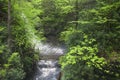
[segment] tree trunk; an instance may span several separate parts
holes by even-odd
[[[78,6],[78,0],[76,0],[75,5],[75,9],[76,13],[75,11],[76,18],[75,20],[76,22],[76,30],[78,28],[78,24],[79,14],[79,6],[78,8],[79,4]]]
[[[11,53],[11,47],[12,49],[11,45],[12,41],[10,40],[12,40],[11,35],[11,25],[10,27],[11,21],[11,0],[8,0],[8,25],[7,23],[8,31],[8,47]]]
[[[57,80],[61,80],[62,74],[62,72],[60,72],[58,77]]]

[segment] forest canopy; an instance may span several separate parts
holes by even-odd
[[[54,37],[54,41],[58,43],[65,44],[67,47],[66,53],[64,56],[60,57],[59,62],[61,66],[62,78],[61,80],[119,80],[120,78],[120,21],[120,0],[0,0],[0,80],[32,80],[32,76],[36,65],[36,63],[39,59],[39,53],[34,50],[34,46],[35,40],[40,41],[46,41],[51,40],[51,36]]]

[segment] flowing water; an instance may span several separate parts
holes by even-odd
[[[60,64],[59,66],[58,61],[59,57],[63,55],[65,50],[65,49],[62,45],[62,47],[59,45],[53,45],[52,43],[48,43],[44,44],[40,43],[35,45],[35,49],[39,51],[40,53],[40,60],[37,64],[37,68],[35,73],[34,80],[58,80],[58,79],[60,72]]]

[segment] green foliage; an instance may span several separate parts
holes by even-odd
[[[57,41],[60,35],[60,40],[64,41],[68,48],[68,51],[66,55],[60,58],[60,62],[63,72],[62,80],[119,80],[120,78],[120,54],[119,56],[120,50],[120,42],[119,44],[120,36],[120,1],[118,0],[62,0],[11,0],[11,23],[10,25],[12,29],[12,52],[14,52],[10,54],[8,49],[7,46],[7,38],[8,34],[7,29],[7,0],[0,0],[0,80],[23,80],[23,78],[26,80],[30,80],[24,77],[30,77],[32,74],[34,70],[34,66],[39,57],[38,53],[35,53],[33,48],[36,42],[36,40],[42,40],[44,39],[43,35],[47,38],[49,39],[49,36],[55,36],[55,37]]]
[[[70,2],[66,0],[41,0],[40,5],[39,4],[41,12],[39,16],[41,20],[40,24],[42,24],[37,28],[43,28],[43,30],[45,37],[49,38],[47,37],[49,36],[53,36],[57,38],[59,38],[59,35],[61,32],[62,31],[65,29],[68,24],[69,23],[67,22],[72,19],[72,16],[71,19],[68,17],[71,15],[72,15],[73,10],[73,6],[69,3],[71,3],[71,0]],[[70,12],[71,14],[69,14]]]
[[[72,20],[69,22],[69,26],[67,26],[67,29],[61,33],[61,39],[64,40],[68,47],[68,51],[66,55],[62,57],[61,56],[60,62],[62,66],[63,72],[63,79],[61,80],[101,80],[99,79],[106,80],[117,80],[119,79],[119,75],[117,75],[120,74],[119,70],[119,62],[120,54],[119,56],[120,51],[119,47],[119,39],[120,39],[119,35],[120,35],[118,26],[120,25],[119,20],[120,22],[120,15],[119,11],[120,5],[119,6],[120,2],[119,0],[114,1],[102,0],[95,0],[97,1],[92,0],[95,2],[96,5],[94,5],[94,3],[89,5],[83,5],[90,3],[89,1],[81,2],[80,3],[80,4],[82,8],[78,8],[79,12],[78,17],[78,21]],[[77,27],[73,24],[78,23]],[[73,5],[74,7],[77,5]]]
[[[16,44],[20,45],[18,46],[25,45],[26,47],[28,46],[29,48],[29,45],[33,43],[33,39],[36,38],[36,35],[34,34],[38,33],[35,29],[35,28],[37,25],[39,20],[40,20],[38,16],[37,16],[40,12],[40,10],[39,10],[34,7],[35,3],[33,0],[34,4],[34,6],[31,2],[25,1],[20,1],[20,5],[18,0],[17,2],[16,0],[16,4],[15,2],[13,6],[14,11],[13,13],[14,17],[13,26],[12,30],[13,28],[12,32],[13,30],[13,35],[16,35],[14,36],[15,38]],[[28,6],[25,6],[26,5]]]
[[[20,55],[17,53],[13,53],[8,60],[8,62],[10,65],[11,66],[16,67],[20,67],[21,66],[20,59]]]
[[[12,49],[12,53],[9,53],[9,51],[7,47],[7,35],[8,37],[7,30],[7,1],[4,0],[0,1],[0,8],[1,6],[0,15],[1,15],[0,18],[0,53],[0,80],[21,80],[25,79],[26,80],[26,77],[29,77],[32,72],[33,74],[35,63],[38,59],[39,54],[35,53],[33,49],[34,45],[33,41],[37,39],[36,34],[38,35],[37,36],[41,37],[41,34],[37,34],[39,32],[35,29],[37,25],[38,27],[38,21],[40,21],[38,15],[40,12],[37,7],[35,9],[35,5],[36,7],[38,1],[41,1],[39,0],[33,0],[29,1],[21,0],[11,0],[11,23],[10,25],[12,29]],[[18,53],[14,53],[15,52],[19,52]]]
[[[65,69],[65,73],[64,73],[65,75],[63,76],[63,80],[80,80],[78,79],[85,80],[93,80],[96,76],[96,74],[94,74],[94,68],[96,68],[102,70],[102,65],[103,67],[106,63],[104,58],[101,58],[97,56],[97,51],[98,53],[97,46],[98,45],[94,45],[92,44],[96,41],[93,39],[88,39],[88,36],[84,34],[83,36],[83,40],[78,42],[79,41],[75,40],[77,42],[77,45],[75,44],[74,43],[72,47],[70,47],[69,51],[65,56],[61,57],[60,62],[62,66],[64,72]],[[87,74],[90,73],[92,74]],[[75,37],[73,38],[75,39]],[[70,44],[71,46],[71,43]]]
[[[7,69],[8,71],[6,75],[7,77],[6,78],[10,80],[23,80],[24,77],[25,77],[25,72],[23,71],[23,65],[21,63],[20,55],[18,53],[12,53],[12,55],[8,58],[8,66],[10,66],[8,67],[9,69]],[[10,68],[9,67],[10,67]],[[7,75],[8,75],[8,76]]]
[[[29,77],[33,74],[34,70],[35,64],[38,59],[37,57],[39,56],[38,53],[35,53],[34,48],[33,50],[35,44],[34,40],[40,40],[41,36],[41,34],[39,34],[39,33],[36,29],[36,27],[40,24],[38,23],[40,20],[38,16],[39,15],[41,10],[40,10],[36,7],[37,3],[38,2],[41,0],[33,0],[29,1],[31,2],[22,0],[20,1],[15,1],[15,3],[13,5],[13,15],[12,13],[14,21],[12,23],[12,32],[14,36],[13,39],[14,39],[14,43],[15,49],[14,51],[16,51],[20,53],[20,56],[22,60],[21,61],[23,65],[23,69],[26,73],[26,75],[25,80],[32,77]],[[38,37],[39,35],[39,39]]]
[[[2,67],[0,67],[1,68],[2,68],[0,71],[0,76],[1,74],[0,79],[3,80],[23,80],[23,79],[25,76],[25,72],[23,70],[23,65],[21,63],[20,55],[17,53],[12,53],[12,55],[7,58],[9,59],[5,58],[6,59],[8,60],[6,64],[5,62]]]

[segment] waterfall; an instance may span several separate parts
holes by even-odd
[[[65,51],[65,48],[64,47],[59,45],[55,45],[51,43],[45,43],[45,44],[40,42],[35,45],[35,49],[39,51],[40,55],[40,61],[38,61],[37,66],[36,73],[35,71],[34,79],[32,80],[59,80],[57,78],[59,77],[60,71],[60,64],[59,66],[58,61],[59,57],[63,55]]]

